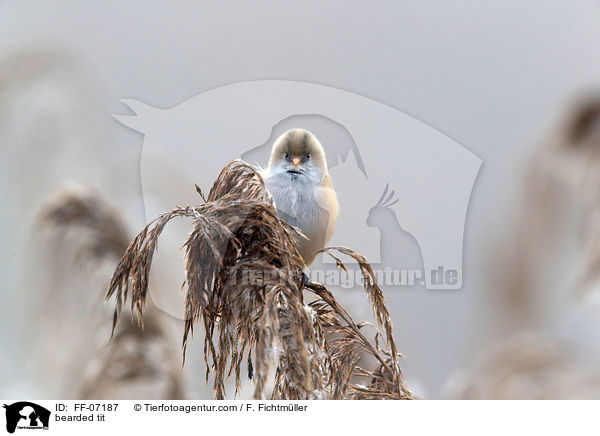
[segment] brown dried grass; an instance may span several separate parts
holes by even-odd
[[[66,232],[73,231],[77,232],[81,246],[78,254],[91,258],[120,258],[128,246],[129,236],[118,209],[111,206],[94,189],[78,184],[73,184],[59,188],[43,206],[38,217],[38,226],[42,229],[61,233],[63,237]]]
[[[475,400],[487,399],[504,400],[532,400],[597,399],[600,391],[600,373],[594,364],[576,357],[574,351],[563,343],[542,332],[527,331],[495,343],[493,347],[480,354],[469,369],[455,375],[449,384],[448,393],[449,398]]]
[[[123,323],[117,328],[111,347],[106,348],[105,339],[92,346],[93,352],[89,355],[81,352],[78,357],[83,358],[84,375],[76,381],[77,387],[73,394],[82,399],[183,399],[180,369],[175,359],[169,357],[172,353],[164,320],[153,305],[147,310],[144,330],[133,321]],[[53,237],[43,243],[49,244],[53,242],[50,248],[56,253],[77,261],[71,263],[70,275],[78,274],[87,279],[85,283],[89,285],[91,273],[96,272],[101,264],[115,265],[127,248],[130,238],[124,222],[118,209],[112,206],[95,190],[79,184],[71,184],[60,189],[43,205],[38,218],[38,228]],[[82,307],[75,306],[71,311],[77,311],[75,315],[62,312],[61,316],[74,316],[80,323],[69,326],[82,329],[109,328],[104,322],[99,326],[93,326]],[[103,276],[105,283],[97,288],[89,286],[72,290],[87,294],[83,299],[92,300],[102,296],[111,270],[103,270],[109,274]],[[73,342],[60,344],[80,351],[83,345],[69,338]],[[54,297],[63,290],[50,287],[45,290],[54,291]],[[76,299],[80,296],[70,294],[68,299]],[[58,288],[63,282],[59,281],[53,285]],[[94,331],[89,336],[96,336]]]
[[[557,123],[546,134],[533,154],[520,183],[520,192],[509,231],[498,248],[492,270],[495,276],[490,295],[496,299],[491,315],[497,317],[498,322],[490,322],[497,337],[486,338],[486,342],[495,344],[480,353],[468,370],[456,377],[451,384],[449,396],[455,399],[574,399],[597,398],[600,391],[600,375],[589,353],[580,354],[582,343],[565,344],[550,332],[563,330],[565,320],[569,320],[574,307],[578,307],[577,316],[586,316],[580,301],[572,299],[597,291],[600,272],[600,94],[588,92],[586,97],[576,97],[566,109]],[[576,329],[583,325],[579,318]]]
[[[551,298],[551,290],[564,281],[566,260],[570,260],[568,256],[576,255],[576,278],[565,285],[571,289],[574,296],[583,296],[598,287],[600,271],[600,158],[600,96],[597,92],[575,98],[566,108],[556,124],[544,136],[535,150],[519,183],[518,199],[513,215],[507,217],[510,228],[494,252],[494,262],[492,287],[497,297],[501,316],[508,320],[508,325],[502,327],[515,331],[541,328],[547,316],[543,303]]]
[[[337,247],[325,249],[336,261],[340,268],[346,268],[333,251],[352,257],[358,262],[364,277],[365,288],[377,322],[384,333],[377,332],[372,342],[362,332],[367,323],[357,324],[326,287],[317,283],[304,283],[302,278],[303,262],[295,247],[295,238],[304,237],[298,231],[280,220],[261,177],[253,167],[241,161],[232,161],[223,169],[206,198],[196,187],[204,202],[198,206],[179,207],[161,215],[144,227],[130,244],[115,271],[106,298],[117,297],[112,328],[116,325],[123,306],[131,295],[131,307],[141,321],[148,289],[148,279],[153,255],[162,230],[171,219],[178,217],[193,218],[193,228],[184,246],[186,259],[185,300],[186,318],[182,344],[183,354],[195,324],[201,321],[204,328],[204,356],[208,374],[214,372],[214,394],[217,399],[225,399],[225,384],[230,377],[234,377],[237,395],[240,387],[242,362],[247,358],[250,375],[255,385],[254,399],[264,398],[269,394],[272,399],[411,399],[412,395],[405,385],[398,363],[399,355],[394,340],[390,316],[370,265],[363,256],[347,248]],[[365,370],[360,364],[373,359],[378,363],[374,370]],[[271,370],[276,372],[274,387],[267,387]],[[304,304],[305,293],[314,300]],[[385,337],[385,347],[380,346],[380,337]]]

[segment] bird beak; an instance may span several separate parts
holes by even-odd
[[[292,159],[292,164],[296,166],[299,166],[301,163],[301,158],[297,157],[296,157]]]

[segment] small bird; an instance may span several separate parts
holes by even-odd
[[[324,149],[316,137],[309,131],[302,129],[292,129],[282,134],[274,143],[267,168],[261,172],[267,189],[273,197],[278,214],[283,221],[299,229],[308,239],[298,238],[297,248],[306,266],[310,265],[316,256],[316,251],[323,248],[332,237],[337,221],[339,210],[338,200],[328,170]]]

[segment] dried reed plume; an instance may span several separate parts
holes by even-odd
[[[596,286],[600,275],[600,150],[600,94],[592,95],[582,99],[576,99],[567,109],[559,123],[549,131],[533,155],[521,182],[521,191],[509,235],[505,237],[495,262],[497,293],[512,326],[528,329],[538,329],[545,318],[540,303],[550,298],[550,288],[567,285],[578,295]],[[578,250],[576,279],[571,283],[562,283],[567,275],[561,269],[568,258],[568,250]],[[578,246],[573,247],[573,241],[577,241]]]
[[[106,349],[104,336],[89,355],[83,353],[85,372],[78,381],[76,397],[84,399],[145,399],[182,399],[182,392],[179,368],[175,359],[168,358],[172,353],[164,325],[156,309],[151,306],[147,312],[145,330],[133,322],[121,324],[115,333],[114,342],[110,348]],[[128,247],[129,236],[118,210],[109,205],[96,191],[81,185],[72,185],[61,189],[42,207],[38,223],[42,229],[56,236],[56,250],[75,249],[76,262],[71,264],[70,274],[74,275],[76,269],[89,280],[89,272],[83,267],[86,262],[92,262],[94,267],[90,272],[96,270],[102,261],[114,266]],[[72,289],[87,294],[87,299],[99,298],[104,289]],[[81,327],[73,324],[71,328],[90,328],[87,318],[81,320]],[[81,344],[72,343],[71,348],[81,350]],[[69,295],[71,300],[80,295]],[[104,276],[106,286],[109,276]]]
[[[577,99],[568,109],[559,124],[551,129],[535,152],[521,183],[522,189],[512,227],[500,250],[501,258],[496,260],[493,270],[498,274],[494,289],[498,304],[493,307],[502,322],[492,323],[499,331],[493,347],[480,354],[471,367],[454,381],[450,396],[459,399],[544,399],[597,398],[600,391],[600,375],[589,355],[584,357],[576,355],[577,345],[570,349],[549,332],[562,328],[557,320],[562,320],[572,302],[566,295],[581,293],[597,285],[600,274],[600,138],[600,95],[592,95],[584,99]],[[572,279],[573,262],[565,263],[575,259],[576,280]]]
[[[63,187],[50,198],[41,209],[38,220],[39,225],[44,228],[65,233],[71,231],[77,232],[81,243],[80,254],[95,258],[105,258],[109,257],[120,258],[128,246],[129,236],[118,210],[109,205],[96,191],[78,184]]]
[[[450,383],[448,395],[454,399],[495,399],[499,400],[548,399],[597,399],[600,391],[600,373],[595,366],[586,361],[574,357],[572,351],[546,334],[538,332],[527,332],[510,338],[497,344],[478,358],[470,369],[454,376]]]
[[[303,263],[295,247],[295,238],[304,237],[298,231],[280,220],[261,177],[253,167],[241,161],[232,161],[223,169],[206,198],[197,190],[204,201],[200,206],[178,207],[150,222],[131,242],[115,271],[106,298],[116,296],[113,327],[130,294],[132,308],[141,320],[148,289],[148,279],[154,251],[161,233],[167,223],[175,217],[193,218],[193,228],[184,246],[186,263],[185,298],[186,319],[183,337],[183,354],[195,323],[201,321],[204,328],[204,354],[208,382],[210,372],[214,372],[214,391],[216,399],[224,399],[226,381],[233,375],[237,394],[240,388],[242,363],[247,359],[249,377],[254,379],[256,400],[269,396],[274,399],[409,399],[413,397],[405,385],[398,363],[399,356],[393,337],[391,320],[372,270],[364,257],[348,249],[337,247],[324,250],[336,259],[338,266],[345,269],[344,264],[332,252],[350,256],[357,260],[364,276],[366,289],[376,319],[384,334],[377,333],[372,344],[363,333],[364,324],[357,324],[323,284],[303,282]],[[369,360],[368,355],[378,363],[372,372],[358,365]],[[276,373],[274,387],[266,386],[272,370]],[[305,292],[313,301],[304,304]],[[385,347],[380,346],[380,336],[385,338]]]

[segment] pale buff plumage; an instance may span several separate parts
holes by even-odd
[[[316,255],[316,251],[324,247],[332,237],[335,228],[339,210],[337,198],[327,167],[325,153],[321,144],[313,134],[304,129],[292,129],[282,134],[274,143],[268,166],[262,173],[267,188],[273,197],[280,217],[288,223],[300,229],[307,239],[299,238],[298,249],[307,266],[311,264]]]

